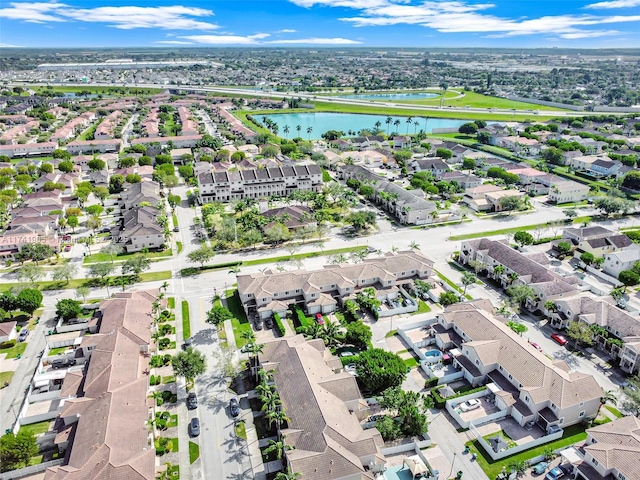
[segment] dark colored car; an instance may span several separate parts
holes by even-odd
[[[257,319],[256,319],[254,323],[254,326],[255,330],[259,331],[263,329],[263,324],[261,320]]]
[[[270,329],[272,329],[274,325],[273,320],[272,318],[267,318],[266,320],[265,318],[264,324],[265,328]]]
[[[238,402],[236,398],[232,398],[229,403],[229,409],[231,416],[235,418],[235,417],[239,416],[240,412],[240,410]]]
[[[195,393],[194,392],[190,392],[187,397],[187,408],[190,410],[196,409],[198,406],[197,398]]]
[[[182,349],[185,350],[186,350],[192,347],[192,342],[191,338],[187,338],[184,341],[183,345],[182,343]]]
[[[567,339],[563,336],[559,334],[555,333],[554,332],[551,336],[552,341],[553,340],[557,343],[562,346],[566,345],[568,343]]]
[[[179,227],[175,226],[177,227],[174,227],[173,231],[175,232],[179,232]]]
[[[189,424],[189,434],[192,438],[193,437],[199,436],[200,432],[200,425],[198,417],[194,417]]]
[[[61,358],[63,359],[55,359],[51,361],[51,366],[53,369],[57,369],[64,368],[70,366],[75,365],[75,360],[71,359]]]

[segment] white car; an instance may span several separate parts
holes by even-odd
[[[348,373],[353,376],[358,376],[357,373],[357,368],[355,364],[349,364],[344,367],[344,371]]]
[[[479,400],[477,399],[471,399],[459,405],[459,408],[464,412],[470,411],[479,408],[481,404]]]

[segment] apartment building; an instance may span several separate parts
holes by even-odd
[[[507,410],[511,417],[523,427],[528,421],[535,421],[545,432],[550,425],[565,427],[597,416],[603,391],[593,376],[575,371],[570,372],[568,365],[562,360],[551,360],[543,353],[534,348],[522,337],[506,326],[504,319],[497,317],[489,300],[451,304],[436,319],[440,333],[436,337],[436,344],[441,349],[457,348],[460,352],[453,360],[464,372],[464,377],[473,385],[492,383],[497,386],[493,390],[496,406],[501,410]]]
[[[482,239],[463,241],[459,257],[459,261],[464,264],[474,261],[479,262],[490,277],[501,283],[504,289],[511,285],[526,285],[532,288],[536,295],[535,299],[527,299],[525,307],[531,311],[542,310],[546,301],[553,300],[576,292],[576,284],[580,281],[575,277],[561,277],[541,263],[548,263],[545,254],[525,255],[512,247],[505,240],[499,241],[484,238]]]
[[[117,139],[107,139],[101,140],[97,139],[97,140],[74,141],[67,144],[67,151],[72,155],[76,155],[90,153],[95,153],[120,152],[122,144],[121,140]]]
[[[158,223],[157,218],[159,211],[153,206],[136,207],[126,211],[123,216],[118,225],[111,230],[111,232],[114,242],[121,246],[128,253],[138,252],[144,249],[153,249],[160,248],[165,242],[163,227]]]
[[[353,264],[325,265],[321,270],[308,271],[304,270],[276,273],[270,272],[238,275],[238,290],[245,312],[249,315],[257,314],[262,319],[270,318],[275,313],[284,316],[290,305],[298,304],[304,307],[309,314],[332,312],[347,299],[354,296],[364,288],[373,287],[379,300],[393,299],[398,296],[400,287],[406,284],[412,285],[414,279],[425,279],[431,276],[434,261],[416,251],[406,251],[395,254],[388,253],[379,258],[366,259],[363,263]]]
[[[571,244],[579,252],[587,252],[591,253],[595,256],[602,256],[608,253],[623,250],[630,247],[633,243],[629,237],[621,233],[617,233],[613,231],[600,226],[591,226],[580,228],[565,228],[560,241],[565,241]]]
[[[323,185],[321,168],[314,164],[289,166],[283,165],[279,167],[263,168],[252,168],[235,171],[208,172],[198,175],[200,203],[221,202],[226,203],[236,200],[240,200],[249,198],[256,199],[264,198],[274,195],[285,197],[295,191],[303,190],[319,192]]]
[[[46,142],[42,143],[12,144],[0,145],[0,156],[6,156],[10,158],[35,156],[44,155],[50,155],[54,150],[58,148],[58,144],[55,142]]]
[[[98,140],[111,139],[115,138],[115,131],[123,115],[123,113],[119,110],[115,110],[106,116],[98,126],[95,131],[94,138]]]

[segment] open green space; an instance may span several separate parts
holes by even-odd
[[[44,433],[48,432],[51,424],[51,420],[47,420],[32,424],[20,426],[20,432],[26,432],[33,435],[37,436]]]
[[[492,479],[496,477],[502,470],[503,466],[507,467],[512,464],[526,461],[537,456],[542,455],[548,450],[556,450],[585,440],[587,435],[584,429],[581,425],[575,425],[564,428],[563,437],[555,441],[538,446],[515,455],[511,456],[495,461],[487,454],[477,440],[465,443],[470,447],[471,452],[477,454],[476,460],[487,476]]]
[[[189,441],[189,454],[190,464],[193,464],[200,456],[200,449],[199,445],[191,441]]]
[[[409,368],[414,368],[418,366],[419,364],[419,363],[416,358],[412,357],[404,360],[405,365]]]
[[[434,271],[438,276],[438,277],[446,283],[462,296],[463,293],[463,289],[461,288],[452,281],[447,277],[438,271],[434,269]],[[463,295],[469,300],[470,300],[474,299],[468,294]]]
[[[246,344],[246,340],[241,337],[242,332],[248,331],[249,332],[253,330],[247,318],[241,303],[237,290],[229,290],[225,292],[227,307],[234,316],[231,320],[236,346],[241,349]]]
[[[183,338],[185,339],[191,337],[190,330],[190,318],[189,305],[187,301],[183,300],[181,305],[182,311],[182,318]]]
[[[175,307],[175,297],[168,297],[167,300],[167,304],[169,308],[174,309]]]
[[[458,107],[483,108],[513,109],[522,110],[533,110],[530,115],[535,115],[535,110],[556,111],[564,111],[565,109],[543,106],[536,104],[510,100],[503,98],[490,96],[468,91],[453,92],[447,91],[443,104],[445,108],[449,106]],[[439,106],[441,101],[442,96],[431,98],[425,98],[414,100],[387,100],[387,102],[410,104],[418,104],[428,106]]]
[[[5,388],[3,387],[5,383],[10,383],[15,373],[14,371],[10,371],[6,372],[0,372],[0,388]]]
[[[172,219],[174,228],[179,226],[178,222],[178,218],[176,214],[172,214]]]
[[[59,347],[53,348],[49,350],[48,356],[56,356],[62,353],[68,349],[70,348],[68,347],[64,346],[66,347]]]
[[[430,307],[426,302],[422,300],[418,300],[418,310],[413,314],[427,313],[431,311]]]
[[[625,415],[616,408],[610,405],[604,405],[605,410],[606,409],[618,418],[621,418]]]
[[[83,286],[92,287],[98,287],[102,284],[96,279],[71,279],[68,284],[64,281],[47,281],[37,282],[34,287],[42,291],[76,289]],[[171,271],[161,271],[157,272],[148,272],[140,274],[138,279],[135,283],[149,282],[154,281],[167,280],[171,278]],[[32,287],[34,285],[30,283],[2,283],[0,286],[0,292],[8,291],[14,288],[19,289],[27,286]],[[108,277],[112,282],[121,277]],[[112,288],[118,288],[116,286]]]
[[[13,359],[17,357],[17,355],[22,355],[26,349],[28,342],[18,342],[15,346],[7,348],[0,349],[0,355],[6,354],[6,359]]]
[[[78,93],[86,91],[92,94],[113,95],[130,95],[134,94],[138,95],[153,94],[160,93],[163,89],[151,88],[141,88],[119,87],[95,86],[87,86],[83,85],[73,86],[51,86],[51,88],[40,85],[30,85],[27,87],[37,92],[45,92],[43,91],[66,93]]]
[[[145,253],[140,252],[132,253],[124,253],[113,257],[113,262],[121,262],[126,260],[144,255],[151,259],[156,258],[169,257],[173,255],[171,249],[167,249],[160,251],[152,251]],[[83,261],[84,264],[93,263],[111,262],[111,255],[103,252],[99,252],[94,254],[86,256]]]
[[[176,244],[177,249],[177,253],[178,255],[182,252],[183,248],[183,243],[179,241],[177,241]]]

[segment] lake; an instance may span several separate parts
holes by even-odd
[[[373,93],[367,94],[362,94],[340,95],[340,97],[345,98],[364,100],[377,100],[382,101],[397,100],[401,101],[420,100],[438,97],[440,94],[420,92],[415,92],[411,93],[383,93],[377,94]]]
[[[364,129],[374,130],[376,122],[380,122],[380,128],[386,133],[395,131],[401,134],[409,133],[413,133],[423,130],[429,134],[434,128],[457,128],[461,125],[468,122],[468,120],[462,120],[438,118],[412,117],[412,123],[408,126],[406,122],[408,117],[398,116],[392,116],[392,124],[386,125],[387,115],[319,112],[315,113],[291,113],[283,114],[255,115],[256,120],[262,122],[262,118],[268,118],[277,124],[279,128],[279,136],[293,138],[299,136],[305,139],[320,139],[322,134],[330,130],[336,130],[344,132],[349,136],[348,131],[357,132]],[[284,132],[284,126],[289,126],[289,132],[287,136]],[[401,122],[398,126],[393,126],[395,121]],[[307,133],[308,127],[312,129],[311,134]],[[300,126],[299,134],[296,126]]]

